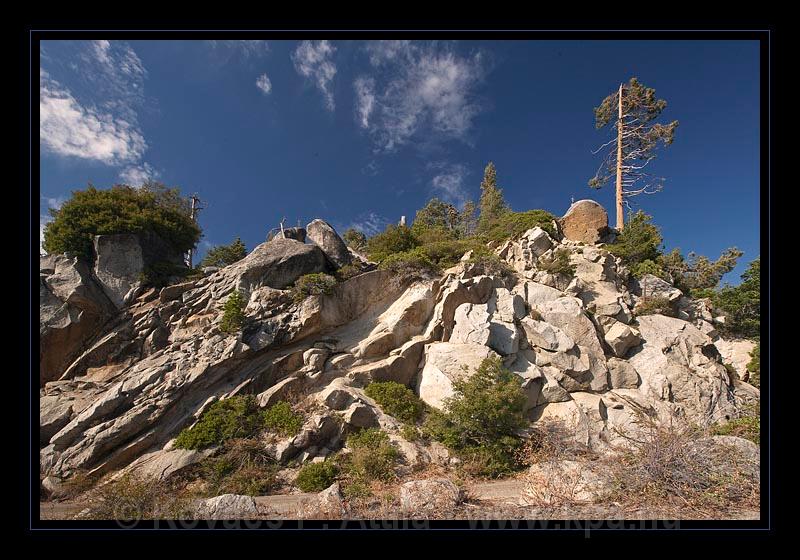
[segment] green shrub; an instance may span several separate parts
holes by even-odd
[[[247,256],[247,251],[245,245],[238,236],[231,244],[216,246],[210,249],[199,264],[199,268],[210,267],[217,267],[222,268],[235,263]]]
[[[146,266],[139,275],[138,280],[145,286],[159,288],[163,288],[176,278],[181,280],[187,277],[193,271],[184,265],[163,261],[159,261]]]
[[[324,273],[313,273],[304,275],[297,279],[292,289],[292,296],[294,301],[298,303],[313,295],[317,295],[330,294],[337,283],[336,278]]]
[[[206,494],[213,496],[229,493],[255,496],[266,494],[277,485],[277,467],[262,443],[255,439],[231,439],[226,442],[218,455],[204,459],[200,465],[200,476],[207,485]]]
[[[423,404],[416,394],[405,386],[396,382],[389,381],[387,382],[374,382],[369,384],[365,389],[365,394],[377,402],[381,409],[386,413],[394,417],[403,422],[414,424],[423,412]]]
[[[547,211],[535,209],[523,212],[513,212],[509,211],[502,214],[493,221],[485,230],[482,237],[487,241],[503,241],[509,238],[518,237],[530,229],[538,226],[548,233],[551,237],[555,237],[556,233],[553,223],[556,217]]]
[[[362,430],[351,435],[347,438],[346,445],[351,451],[344,460],[343,470],[350,482],[357,482],[368,483],[375,480],[389,481],[395,478],[395,466],[399,458],[399,452],[391,443],[386,433],[377,428],[370,428]]]
[[[542,256],[538,260],[538,269],[554,275],[563,275],[571,278],[575,275],[576,266],[570,262],[570,251],[562,248],[555,251],[551,256],[547,257]]]
[[[622,258],[623,262],[633,273],[634,266],[647,260],[655,262],[662,253],[662,238],[659,228],[652,223],[652,216],[646,214],[641,210],[629,216],[624,228],[621,232],[618,232],[617,237],[614,243],[605,245],[606,249],[614,255]]]
[[[760,388],[760,340],[750,353],[751,359],[747,365],[746,368],[750,375],[749,376],[748,382],[755,387]]]
[[[400,434],[405,440],[412,442],[418,440],[420,436],[418,429],[413,425],[407,424],[401,425]]]
[[[343,240],[347,246],[357,251],[363,250],[366,247],[367,239],[364,233],[353,228],[349,228],[344,233],[342,237]]]
[[[750,264],[747,270],[741,275],[742,283],[737,286],[726,286],[719,290],[712,299],[713,306],[721,312],[726,318],[725,324],[720,326],[719,330],[724,334],[753,338],[759,337],[760,333],[760,258],[756,258]]]
[[[334,462],[330,460],[316,463],[308,463],[301,468],[295,480],[295,484],[302,492],[319,492],[331,486],[336,480],[338,473],[338,468]]]
[[[231,334],[238,332],[241,328],[244,322],[245,316],[244,312],[245,304],[242,294],[238,290],[231,293],[224,305],[223,312],[223,316],[220,325],[220,331]]]
[[[362,274],[363,270],[362,267],[354,264],[349,264],[339,268],[335,273],[335,276],[338,282],[343,282],[358,275]]]
[[[390,224],[385,231],[370,238],[367,241],[366,249],[370,259],[377,262],[381,262],[391,255],[397,253],[408,251],[420,245],[419,241],[414,235],[410,228],[404,225],[396,225]]]
[[[152,232],[171,245],[177,253],[184,253],[195,246],[201,235],[201,230],[191,218],[187,200],[181,197],[178,189],[169,189],[160,184],[150,183],[138,189],[116,184],[112,189],[99,190],[90,185],[85,191],[73,190],[71,198],[58,209],[49,210],[53,220],[45,226],[43,248],[50,254],[70,253],[81,257],[90,263],[93,258],[93,237],[97,235]]]
[[[658,314],[669,316],[673,316],[674,313],[668,299],[663,296],[653,296],[639,301],[634,310],[634,315],[639,316]]]
[[[760,407],[756,405],[746,409],[742,415],[737,418],[732,419],[724,424],[719,424],[712,426],[711,435],[730,435],[744,438],[760,445]]]
[[[513,275],[514,271],[507,263],[496,254],[488,250],[485,245],[481,245],[472,249],[472,253],[467,262],[475,265],[481,268],[483,274],[493,276],[508,277]]]
[[[440,268],[434,263],[422,252],[417,249],[393,254],[388,256],[381,261],[379,268],[385,270],[389,270],[399,275],[413,277],[433,275],[440,273]]]
[[[304,419],[301,415],[294,412],[288,402],[280,401],[263,412],[263,417],[264,427],[277,434],[283,436],[292,436],[297,434],[300,430],[303,424]]]
[[[193,427],[185,429],[179,434],[175,441],[175,447],[186,449],[199,449],[219,444],[234,438],[250,438],[264,428],[264,419],[253,395],[245,396],[235,396],[213,403],[204,413],[200,419]]]
[[[516,433],[527,424],[523,414],[526,397],[516,375],[504,368],[500,358],[486,358],[473,375],[454,382],[454,395],[444,401],[444,412],[432,411],[426,419],[423,430],[428,436],[439,441],[460,456],[465,462],[468,470],[482,476],[500,476],[516,470],[521,466],[518,457],[523,442]]]

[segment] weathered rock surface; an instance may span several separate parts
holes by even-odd
[[[346,245],[336,232],[332,226],[323,220],[319,219],[315,219],[306,226],[307,234],[309,240],[319,246],[328,257],[337,267],[341,267],[351,263],[352,258]]]
[[[41,475],[58,481],[80,470],[96,475],[136,470],[160,478],[172,476],[202,459],[204,453],[173,449],[172,442],[181,430],[192,425],[215,400],[252,393],[263,408],[285,399],[308,406],[299,434],[264,442],[278,462],[321,460],[341,448],[349,432],[375,426],[385,430],[402,455],[404,474],[428,462],[448,467],[456,461],[439,446],[407,441],[401,437],[402,424],[365,395],[364,388],[373,381],[395,381],[414,389],[425,402],[439,409],[453,393],[453,381],[472,374],[486,357],[498,357],[517,376],[526,396],[525,409],[531,421],[567,423],[574,442],[601,454],[626,445],[625,435],[640,435],[642,415],[653,421],[723,422],[759,400],[759,391],[740,380],[730,380],[721,361],[719,336],[701,328],[711,313],[667,284],[666,291],[689,320],[653,315],[634,318],[635,286],[618,260],[601,247],[548,236],[540,227],[500,246],[497,253],[518,272],[514,276],[487,275],[484,268],[463,260],[440,278],[414,280],[398,277],[388,270],[369,270],[336,285],[330,293],[295,302],[287,288],[301,275],[332,270],[335,250],[282,237],[262,244],[243,260],[197,279],[168,286],[162,290],[135,291],[118,311],[89,269],[62,256],[41,259],[41,334],[60,354],[55,356],[45,342],[40,349],[44,373],[40,395]],[[227,334],[219,329],[224,303],[235,288],[245,295],[247,320],[242,332]],[[536,270],[538,257],[560,249],[568,251],[576,276],[559,283]]]
[[[196,505],[195,512],[196,519],[219,520],[257,519],[260,514],[258,507],[253,497],[249,496],[230,494],[225,494],[202,501]]]
[[[601,470],[592,468],[586,463],[568,460],[544,461],[531,466],[527,475],[526,485],[520,498],[520,505],[540,506],[545,505],[567,505],[575,503],[589,503],[603,498],[609,493],[613,485],[611,478]]]
[[[421,399],[431,406],[442,409],[444,399],[453,396],[453,381],[474,372],[485,358],[496,355],[489,347],[482,345],[441,342],[428,345],[425,351],[425,364],[420,376],[417,391]]]
[[[567,239],[587,243],[598,243],[608,231],[608,215],[604,208],[596,202],[591,200],[579,200],[572,204],[560,221],[561,227],[564,235]]]
[[[71,258],[61,255],[55,255],[40,258],[40,384],[57,379],[83,350],[86,344],[99,330],[115,311],[115,306],[105,294],[87,266],[75,257]]]
[[[461,489],[450,480],[442,478],[429,479],[409,481],[401,485],[399,495],[401,506],[405,511],[419,515],[427,512],[446,511],[456,506],[462,501],[463,495]]]
[[[718,358],[719,354],[710,338],[686,321],[661,315],[648,315],[639,318],[639,329],[643,342],[641,349],[628,359],[642,379],[640,390],[652,398],[676,403],[688,417],[702,425],[731,418],[736,408],[732,392],[732,381]]]

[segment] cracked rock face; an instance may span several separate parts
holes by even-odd
[[[137,293],[117,308],[91,269],[61,255],[41,259],[40,292],[41,323],[40,470],[52,483],[81,470],[94,474],[138,470],[164,479],[201,460],[205,453],[173,449],[172,442],[181,430],[194,424],[214,401],[251,393],[263,408],[294,396],[315,403],[298,435],[268,444],[278,461],[319,461],[341,448],[349,432],[374,425],[386,431],[407,462],[404,468],[426,463],[447,465],[454,461],[439,444],[406,441],[401,434],[402,423],[386,414],[363,391],[372,381],[395,381],[413,389],[428,405],[442,409],[456,379],[471,375],[486,357],[498,357],[517,376],[526,396],[526,412],[532,422],[564,421],[575,439],[601,453],[623,443],[619,431],[637,432],[637,414],[665,422],[683,418],[701,424],[732,418],[743,405],[758,400],[758,389],[728,375],[718,350],[726,342],[704,327],[709,314],[701,305],[662,285],[688,319],[652,315],[633,317],[636,285],[604,247],[554,239],[537,227],[497,248],[497,253],[518,272],[510,277],[491,276],[464,260],[438,278],[410,280],[384,270],[370,270],[337,284],[330,293],[295,302],[287,288],[303,274],[328,271],[336,260],[336,242],[325,241],[325,226],[311,222],[307,231],[314,244],[280,238],[259,245],[245,259],[195,280]],[[243,292],[247,323],[241,333],[229,334],[219,330],[223,306],[234,289]],[[537,269],[539,254],[566,249],[577,269],[575,278],[554,279]],[[251,512],[248,500],[233,496],[203,506],[210,516],[240,508]]]

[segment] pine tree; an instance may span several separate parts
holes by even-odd
[[[200,268],[213,266],[221,268],[232,264],[244,258],[247,254],[246,247],[238,236],[230,245],[222,245],[211,248],[200,263]]]
[[[505,213],[510,211],[503,197],[501,189],[497,187],[496,174],[496,169],[493,163],[489,162],[485,169],[483,181],[481,182],[480,213],[478,224],[478,232],[484,233],[490,229],[492,224]]]
[[[601,146],[595,153],[604,149],[608,150],[596,174],[589,182],[589,187],[599,189],[613,177],[616,179],[616,201],[617,229],[622,230],[624,226],[624,207],[630,208],[627,198],[643,194],[653,194],[662,190],[664,179],[643,171],[654,158],[659,141],[669,146],[673,141],[678,121],[673,121],[666,125],[654,123],[667,105],[665,100],[656,98],[654,89],[646,87],[635,78],[631,78],[628,84],[621,84],[618,90],[605,98],[599,107],[594,108],[597,130],[613,122],[616,133],[614,138]]]

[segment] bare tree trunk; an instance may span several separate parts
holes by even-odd
[[[623,196],[622,179],[622,155],[623,133],[623,114],[622,103],[623,87],[621,83],[619,90],[618,99],[618,127],[616,173],[616,205],[617,223],[616,228],[621,231],[624,226]]]

